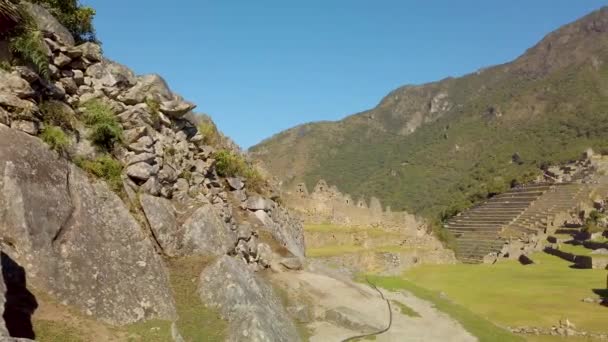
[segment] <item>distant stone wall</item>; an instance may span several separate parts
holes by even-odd
[[[385,210],[379,199],[372,197],[368,201],[364,198],[360,198],[355,201],[350,195],[340,192],[336,186],[329,186],[325,180],[319,180],[310,193],[304,183],[296,185],[295,190],[284,194],[287,206],[300,213],[303,220],[308,223],[329,223],[343,225],[367,227],[380,227],[393,230],[409,230],[422,234],[426,233],[426,226],[424,222],[413,215],[403,212],[392,212],[388,206]]]

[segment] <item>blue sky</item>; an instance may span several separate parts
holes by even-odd
[[[208,113],[225,133],[246,148],[280,131],[301,123],[322,120],[334,120],[375,106],[389,91],[406,84],[417,84],[469,73],[482,67],[512,60],[551,31],[608,3],[607,1],[530,0],[458,0],[407,1],[403,0],[311,0],[301,1],[279,0],[242,1],[226,0],[176,0],[172,1],[128,0],[80,0],[97,9],[96,28],[106,56],[127,65],[138,73],[158,73],[166,79],[173,90],[198,104],[198,111]]]

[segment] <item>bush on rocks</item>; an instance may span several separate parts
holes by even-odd
[[[70,130],[74,130],[74,124],[75,120],[73,112],[63,103],[56,101],[44,101],[39,106],[40,110],[42,113],[44,122],[50,125],[57,126],[63,129]]]
[[[93,24],[93,19],[96,13],[94,9],[90,7],[81,5],[78,0],[33,0],[32,2],[43,6],[49,10],[51,14],[56,17],[58,21],[68,29],[78,43],[85,42],[97,42],[95,31]]]
[[[45,127],[40,136],[43,141],[48,144],[51,149],[56,151],[59,153],[64,153],[69,146],[70,142],[69,139],[65,133],[60,127],[54,126]]]
[[[48,80],[50,78],[49,59],[46,53],[47,49],[43,40],[42,32],[38,30],[32,19],[23,13],[23,20],[9,35],[9,47],[15,58],[19,59],[23,62],[32,64],[40,76]]]
[[[220,176],[231,177],[242,176],[246,181],[246,186],[251,190],[261,192],[264,184],[264,180],[262,176],[256,168],[248,163],[243,157],[229,150],[220,150],[215,153],[214,158],[216,161],[216,171]]]
[[[78,158],[73,162],[82,169],[91,174],[106,181],[112,190],[118,193],[122,192],[122,173],[123,167],[121,163],[107,154],[91,160]]]
[[[84,104],[85,112],[84,120],[85,122],[91,130],[89,138],[93,143],[104,150],[109,151],[113,148],[115,144],[123,142],[123,130],[114,113],[108,105],[98,100],[93,100]]]

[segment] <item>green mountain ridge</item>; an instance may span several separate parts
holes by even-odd
[[[506,190],[511,184],[530,180],[538,174],[539,166],[576,159],[588,146],[597,151],[608,151],[608,7],[604,7],[551,33],[513,62],[486,68],[472,74],[421,85],[400,87],[389,94],[373,109],[349,116],[339,121],[303,124],[278,134],[249,149],[254,157],[259,160],[289,188],[303,181],[310,188],[321,178],[354,196],[375,196],[394,209],[403,209],[428,216],[447,215],[476,203],[491,194]]]

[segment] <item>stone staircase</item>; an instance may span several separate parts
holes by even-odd
[[[464,263],[481,263],[484,257],[490,253],[500,251],[505,242],[501,234],[504,228],[516,221],[537,200],[554,186],[548,184],[535,184],[512,189],[505,193],[498,195],[475,207],[449,220],[444,227],[456,236],[456,257]]]

